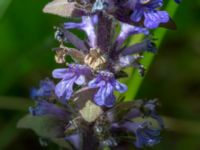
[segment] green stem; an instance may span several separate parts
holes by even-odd
[[[130,78],[127,83],[129,91],[130,91],[125,94],[126,99],[124,100],[129,101],[130,101],[134,99],[136,96],[138,92],[144,78],[145,77],[141,77],[138,72],[134,70],[135,71],[130,71],[134,73],[132,73]],[[156,42],[156,43],[159,48],[161,44],[167,31],[166,29],[159,28],[154,32],[154,36],[159,39]],[[143,58],[141,62],[145,67],[148,72],[149,67],[151,64],[155,56],[156,55],[154,55],[150,53],[144,53],[144,60]],[[178,5],[174,3],[176,2],[170,0],[166,8],[166,9],[172,17],[174,16],[178,8]]]

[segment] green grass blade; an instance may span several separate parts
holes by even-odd
[[[135,98],[140,87],[144,78],[145,77],[141,77],[137,71],[131,71],[133,72],[130,78],[127,83],[129,91],[125,95],[126,99],[124,100],[128,101],[133,100]],[[160,47],[161,44],[167,31],[166,29],[158,28],[160,29],[156,29],[155,33],[154,31],[154,35],[158,40],[156,42],[157,47]],[[153,54],[149,53],[145,53],[144,55],[144,59],[142,59],[141,63],[144,65],[147,71],[155,56]],[[178,8],[178,6],[174,1],[170,0],[166,8],[166,9],[169,13],[172,18],[175,14]]]

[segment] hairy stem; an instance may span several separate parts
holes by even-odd
[[[110,46],[111,42],[112,26],[112,19],[111,19],[107,16],[102,13],[99,13],[99,18],[97,30],[97,44],[100,49],[104,52],[107,52]]]
[[[83,137],[83,150],[96,150],[98,146],[98,144],[96,138],[94,136],[94,132],[89,125],[88,125],[87,129],[84,130]]]

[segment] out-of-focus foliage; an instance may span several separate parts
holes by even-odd
[[[22,131],[16,128],[16,123],[19,117],[26,113],[24,109],[32,103],[28,100],[29,94],[29,89],[33,86],[37,86],[40,80],[47,76],[51,76],[51,71],[59,66],[54,61],[54,53],[50,50],[58,45],[53,37],[54,33],[53,26],[61,24],[65,19],[42,13],[42,8],[49,0],[38,1],[36,0],[0,0],[0,149],[4,150],[48,149],[44,147],[40,147],[37,136],[32,131]],[[178,31],[168,31],[149,71],[138,93],[137,98],[159,98],[162,105],[160,112],[164,115],[183,120],[183,122],[178,122],[174,128],[179,130],[167,131],[163,134],[162,143],[152,149],[165,150],[177,150],[196,150],[200,149],[200,130],[194,122],[200,123],[200,58],[200,0],[191,1],[187,0],[183,0],[174,19],[178,27]],[[22,100],[20,105],[19,97],[27,98]]]

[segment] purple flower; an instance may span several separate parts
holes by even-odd
[[[160,134],[160,130],[158,129],[153,129],[149,128],[149,127],[148,123],[144,122],[146,123],[139,124],[134,130],[136,131],[134,131],[136,136],[136,140],[135,145],[136,147],[141,148],[145,146],[150,146],[148,147],[154,146],[154,145],[159,143],[160,142],[160,138],[158,137]],[[131,127],[128,128],[131,130]]]
[[[121,55],[130,55],[143,52],[145,51],[149,52],[156,53],[157,51],[155,44],[155,43],[148,39],[145,39],[143,42],[132,45],[129,47],[124,48],[122,52],[121,51]]]
[[[61,100],[62,98],[62,102],[66,102],[64,101],[69,100],[73,93],[73,88],[74,84],[81,85],[87,84],[86,83],[86,77],[88,77],[92,74],[90,69],[86,66],[84,65],[72,64],[66,69],[55,69],[52,74],[54,78],[63,79],[56,85],[55,89],[55,93]]]
[[[71,135],[65,137],[65,140],[70,142],[76,149],[79,149],[81,146],[81,135],[79,133],[75,133]]]
[[[121,46],[126,39],[130,36],[134,34],[138,34],[142,33],[146,35],[150,33],[149,32],[146,28],[138,27],[124,23],[121,23],[121,30],[116,40],[116,42],[118,46]]]
[[[117,65],[121,67],[119,68],[124,68],[130,66],[134,63],[134,61],[135,59],[136,61],[135,56],[129,55],[125,56],[119,56],[119,59]]]
[[[94,25],[97,24],[98,20],[98,18],[95,14],[94,16],[84,16],[82,17],[82,21],[81,23],[77,23],[69,22],[64,24],[65,29],[71,29],[75,28],[80,29],[85,31],[89,39],[89,41],[90,47],[95,48],[96,48],[96,38],[97,38],[95,33],[95,29]]]
[[[134,12],[132,13],[131,18],[134,22],[138,22],[142,20],[144,16],[144,25],[146,28],[153,29],[159,26],[160,23],[167,23],[169,20],[169,16],[167,12],[165,11],[160,11],[155,9],[162,7],[161,6],[163,5],[163,1],[161,0],[138,0],[134,8],[133,7]]]
[[[40,81],[40,84],[38,89],[34,88],[31,89],[31,98],[35,100],[41,100],[47,98],[53,97],[54,95],[54,90],[55,86],[54,82],[50,80],[47,78],[47,79]]]
[[[104,71],[100,71],[96,78],[89,82],[89,84],[88,84],[90,88],[99,88],[97,92],[94,97],[95,103],[101,106],[103,106],[104,105],[108,107],[112,107],[113,106],[115,101],[115,97],[113,93],[115,89],[121,93],[125,92],[127,89],[126,85],[123,84],[116,80],[113,74],[109,72]]]
[[[113,127],[116,128],[120,128],[132,133],[135,134],[136,138],[136,141],[134,143],[137,148],[142,148],[146,146],[151,147],[160,142],[160,136],[159,138],[160,132],[160,130],[158,129],[154,129],[150,128],[150,126],[148,122],[139,123],[127,121],[122,124],[116,124],[118,123],[113,124]]]
[[[157,114],[156,110],[157,104],[158,106],[157,100],[150,100],[146,102],[143,107],[144,107],[145,115],[149,116],[155,119],[155,121],[156,119],[161,128],[164,128],[164,123],[162,118]]]
[[[50,103],[46,101],[41,101],[37,103],[35,107],[31,107],[29,108],[29,112],[34,116],[39,116],[48,115],[53,116],[57,118],[59,118],[63,120],[68,120],[69,118],[69,114],[63,109],[57,106],[55,105],[57,104]]]

